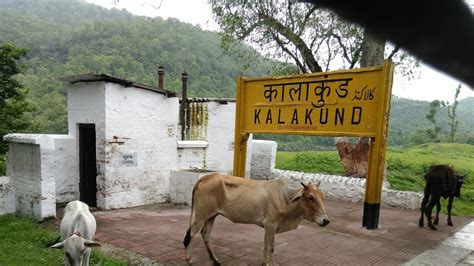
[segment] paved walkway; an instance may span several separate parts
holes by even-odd
[[[437,231],[418,227],[417,223],[419,216],[419,211],[382,207],[378,230],[367,230],[361,227],[363,204],[334,201],[326,201],[326,209],[331,220],[329,226],[323,227],[304,222],[295,230],[277,235],[275,241],[275,262],[280,265],[324,265],[339,264],[362,265],[396,265],[407,263],[414,265],[428,265],[433,264],[444,265],[467,264],[472,263],[474,246],[474,225],[465,227],[474,219],[465,217],[453,217],[454,227],[446,226],[446,216],[442,215]],[[95,239],[146,256],[159,264],[170,265],[185,265],[182,241],[189,224],[190,207],[167,204],[158,204],[142,207],[109,211],[97,211],[93,213],[97,220],[98,228]],[[211,238],[217,258],[225,265],[260,265],[263,257],[263,242],[264,230],[256,225],[234,224],[223,217],[217,217]],[[193,249],[193,265],[211,265],[201,237],[195,238]],[[450,250],[439,246],[449,246],[449,240],[456,242],[455,232],[463,234],[456,238],[459,243],[469,243],[461,253],[449,259],[443,253],[458,250],[454,244]],[[430,260],[437,251],[444,252],[439,254]]]
[[[474,223],[472,220],[471,222],[459,230],[452,236],[443,241],[433,249],[427,250],[405,264],[410,266],[415,265],[474,265]]]

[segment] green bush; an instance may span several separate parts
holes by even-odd
[[[2,154],[1,156],[0,154],[0,176],[5,175],[6,173],[6,164],[7,156],[6,154]]]

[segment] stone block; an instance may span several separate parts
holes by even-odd
[[[277,143],[275,141],[259,140],[252,140],[252,144],[251,148],[252,150],[250,170],[250,177],[253,179],[269,179],[272,175],[275,168],[275,163],[277,147]]]
[[[186,204],[191,206],[192,198],[192,191],[195,184],[202,177],[215,172],[215,171],[204,170],[196,169],[188,169],[190,170],[171,171],[170,178],[170,201],[173,203],[182,204]]]

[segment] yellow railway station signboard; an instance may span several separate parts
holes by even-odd
[[[366,203],[373,204],[380,204],[381,187],[385,157],[385,149],[393,70],[393,64],[389,61],[385,61],[383,66],[370,67],[366,68],[289,76],[256,78],[239,77],[237,81],[237,95],[234,161],[234,176],[245,176],[245,166],[246,142],[250,133],[302,135],[371,137],[369,161],[369,169],[366,186]]]

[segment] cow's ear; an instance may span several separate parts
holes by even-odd
[[[90,240],[84,239],[84,245],[87,247],[94,247],[101,246],[101,244],[97,242]]]
[[[297,201],[302,198],[303,194],[303,189],[300,189],[297,193],[290,201],[292,203],[296,201]]]
[[[54,248],[58,249],[63,248],[64,244],[64,241],[57,243],[51,246],[50,247],[50,248]]]
[[[315,184],[318,188],[320,186],[321,182],[319,179],[318,182]]]

